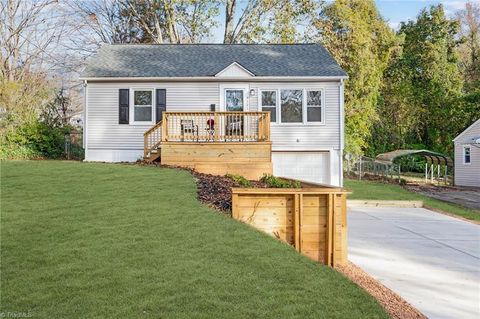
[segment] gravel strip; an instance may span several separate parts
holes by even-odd
[[[350,262],[348,263],[342,266],[337,266],[336,269],[359,286],[365,290],[377,300],[385,309],[392,318],[399,319],[427,319],[423,314],[397,294],[373,278],[357,266]]]

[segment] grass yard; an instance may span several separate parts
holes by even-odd
[[[334,270],[317,264],[298,254],[289,246],[208,208],[196,201],[196,185],[189,172],[149,167],[51,161],[1,162],[1,312],[26,313],[35,318],[389,318],[381,306],[362,290]]]
[[[348,197],[348,199],[381,200],[419,200],[423,201],[426,207],[452,214],[460,216],[467,219],[479,221],[480,219],[480,212],[468,208],[434,199],[429,197],[414,193],[405,189],[398,185],[362,180],[344,179],[344,187],[353,192]]]

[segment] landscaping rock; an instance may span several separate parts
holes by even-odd
[[[399,319],[426,319],[428,318],[401,297],[366,273],[362,269],[350,262],[342,266],[336,266],[336,269],[359,286],[365,290],[377,300],[382,305],[392,318]]]

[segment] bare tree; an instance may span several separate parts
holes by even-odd
[[[181,0],[175,5],[176,17],[176,21],[179,27],[179,42],[184,43],[198,43],[212,35],[212,30],[218,25],[218,20],[217,18],[219,14],[220,0]]]
[[[248,1],[239,18],[235,21],[236,10],[237,8],[236,0],[226,0],[225,24],[224,43],[251,42],[257,37],[265,31],[264,27],[262,24],[262,17],[268,14],[278,0],[271,1],[267,0],[248,0]]]
[[[460,35],[463,39],[463,43],[459,45],[458,49],[460,57],[461,65],[466,77],[467,86],[473,88],[479,85],[480,81],[480,5],[472,2],[467,2],[465,5],[465,9],[461,10],[456,13],[457,18],[460,24]]]
[[[237,5],[237,0],[225,0],[225,16],[224,43],[232,43],[245,42],[249,43],[264,42],[293,42],[298,31],[298,25],[301,21],[310,19],[317,11],[322,1],[308,0],[248,0],[239,17],[236,20],[238,6]]]
[[[51,53],[59,43],[62,35],[66,30],[63,17],[58,12],[58,2],[54,0],[22,1],[23,0],[7,0],[0,3],[0,45],[0,75],[5,79],[10,81],[21,80],[30,72],[56,64],[55,59]]]
[[[226,1],[225,10],[225,26],[224,39],[224,43],[232,43],[233,41],[234,19],[234,17],[236,9],[236,0],[228,0]]]

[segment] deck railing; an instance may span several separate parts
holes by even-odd
[[[162,122],[162,141],[199,142],[253,142],[270,141],[270,112],[164,112]]]
[[[160,122],[159,122],[144,133],[144,157],[148,157],[149,153],[156,149],[157,149],[161,142],[162,122],[161,120]]]

